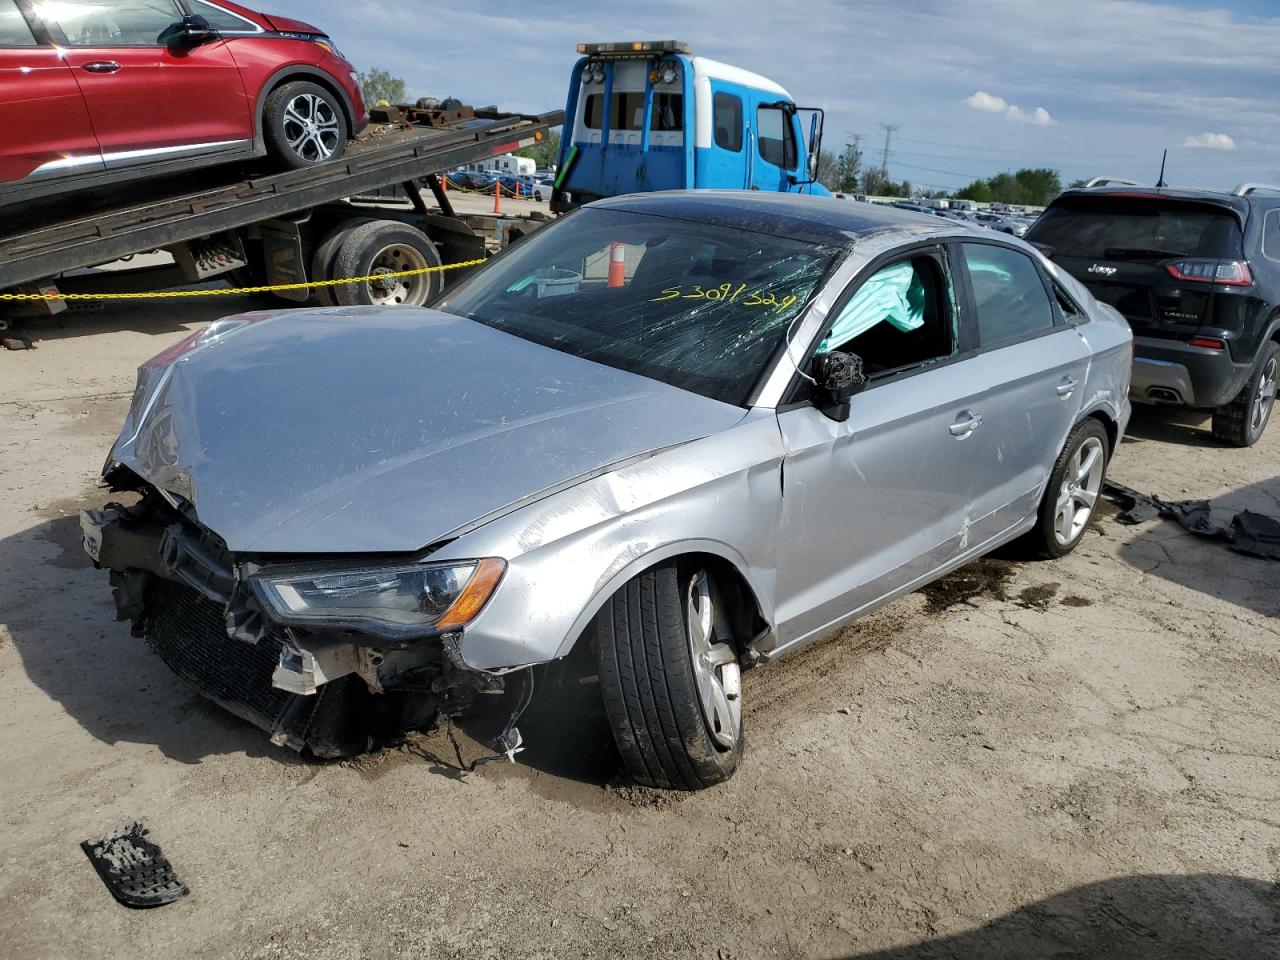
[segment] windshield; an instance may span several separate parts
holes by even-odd
[[[1179,257],[1237,259],[1241,257],[1242,244],[1240,223],[1230,211],[1216,206],[1157,199],[1110,197],[1081,197],[1067,199],[1050,207],[1032,228],[1027,239],[1054,247],[1054,255],[1096,259],[1158,260]]]
[[[448,294],[437,307],[540,344],[742,407],[817,286],[841,252],[835,248],[710,224],[625,212],[583,208],[554,225],[538,230]]]

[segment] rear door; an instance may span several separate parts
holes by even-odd
[[[39,42],[14,0],[0,0],[0,132],[0,183],[47,179],[101,170],[102,164],[99,148],[82,95],[71,70],[60,56],[60,51],[47,42]]]
[[[1051,470],[1080,411],[1088,375],[1090,352],[1086,342],[1053,304],[1047,279],[1029,254],[1002,244],[977,242],[959,244],[978,341],[978,354],[967,363],[975,379],[988,386],[982,402],[983,428],[974,435],[980,455],[974,460],[973,495],[969,520],[969,539],[973,546],[997,537],[1035,513]]]
[[[1240,219],[1232,209],[1220,204],[1190,201],[1155,195],[1101,194],[1093,196],[1068,196],[1053,204],[1029,231],[1026,239],[1053,247],[1053,259],[1090,289],[1097,299],[1114,307],[1126,317],[1136,336],[1189,339],[1205,324],[1219,326],[1217,312],[1231,311],[1241,298],[1228,295],[1221,304],[1222,290],[1203,280],[1180,281],[1170,269],[1171,265],[1191,273],[1243,261],[1243,237]]]
[[[181,40],[180,25],[183,14],[174,0],[60,0],[55,4],[42,4],[45,21],[56,40],[66,44],[65,59],[79,82],[108,168],[149,162],[160,157],[248,146],[254,135],[252,110],[226,40],[218,39],[204,44],[188,44]]]

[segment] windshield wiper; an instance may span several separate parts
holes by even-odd
[[[1103,251],[1104,258],[1113,259],[1165,259],[1185,256],[1183,253],[1153,248],[1118,247],[1116,248],[1108,248]]]

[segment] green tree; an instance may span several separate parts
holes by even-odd
[[[840,192],[856,192],[859,188],[861,173],[862,154],[855,143],[846,143],[844,149],[835,161],[836,189]]]
[[[833,152],[824,150],[819,153],[816,178],[820,184],[833,192],[840,192],[839,180],[837,170],[837,157]]]
[[[1084,188],[1088,182],[1086,179],[1078,179],[1073,181],[1069,184],[1069,188],[1071,189]]]
[[[391,104],[406,102],[406,85],[404,80],[384,70],[375,68],[367,72],[359,72],[357,76],[366,103],[373,105],[382,99]]]
[[[987,182],[982,180],[976,180],[955,193],[957,198],[971,200],[981,203],[990,203],[993,198]]]
[[[556,128],[548,132],[543,140],[531,146],[517,151],[517,156],[532,158],[539,168],[548,168],[553,166],[557,163],[561,145],[561,128]]]

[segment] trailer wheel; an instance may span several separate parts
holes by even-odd
[[[389,274],[441,266],[441,260],[432,241],[418,229],[396,221],[374,220],[348,232],[340,246],[332,268],[336,278]],[[443,290],[443,274],[435,272],[338,285],[332,288],[337,302],[345,306],[368,305],[394,305],[423,306]]]
[[[311,262],[310,277],[311,281],[318,281],[338,279],[341,275],[334,273],[335,262],[339,249],[351,231],[365,224],[372,222],[372,218],[360,217],[344,221],[328,233],[314,251]],[[313,295],[320,306],[331,307],[338,304],[335,294],[336,286],[325,286],[313,288]]]
[[[323,87],[309,81],[293,81],[282,85],[268,96],[264,109],[262,127],[264,139],[269,153],[290,169],[305,168],[340,158],[345,150],[348,132],[345,116],[335,96]]]

